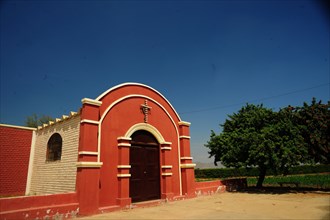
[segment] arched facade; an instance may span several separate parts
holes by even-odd
[[[125,83],[108,90],[95,99],[82,99],[83,106],[81,112],[80,137],[77,168],[77,190],[81,214],[89,214],[113,207],[124,207],[132,204],[129,191],[130,187],[130,179],[135,172],[130,163],[130,149],[132,149],[132,135],[139,131],[145,131],[151,134],[157,141],[159,145],[158,155],[159,161],[158,171],[160,199],[172,200],[178,197],[191,197],[195,195],[194,186],[194,166],[190,152],[190,138],[189,129],[190,123],[182,121],[173,107],[163,95],[151,87],[136,83]]]

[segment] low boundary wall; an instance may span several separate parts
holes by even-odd
[[[76,191],[71,193],[59,194],[55,194],[35,196],[26,196],[16,197],[0,198],[0,220],[35,219],[65,219],[74,218],[78,216],[79,212],[79,204]],[[195,196],[211,195],[217,193],[221,193],[226,191],[226,185],[235,185],[239,183],[244,185],[245,181],[239,180],[227,180],[223,181],[219,180],[213,180],[215,181],[195,182]]]
[[[207,195],[211,195],[215,193],[221,192],[225,192],[226,191],[226,187],[222,182],[221,180],[214,180],[214,181],[196,182],[195,183],[195,192],[196,196]]]
[[[50,195],[30,196],[15,197],[5,198],[0,198],[0,220],[7,220],[14,219],[12,220],[23,219],[61,219],[74,218],[78,215],[79,211],[79,205],[77,195],[74,191],[73,193],[59,194]]]

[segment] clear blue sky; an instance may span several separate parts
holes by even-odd
[[[82,97],[94,98],[111,87],[124,82],[137,82],[149,85],[162,93],[173,105],[183,120],[191,122],[191,145],[194,161],[211,162],[204,145],[209,138],[211,129],[220,132],[219,124],[223,123],[228,115],[238,111],[247,102],[257,104],[263,103],[267,107],[277,110],[288,105],[302,105],[304,101],[309,102],[315,97],[324,102],[330,100],[329,80],[329,14],[325,6],[315,1],[284,0],[272,1],[129,1],[49,1],[2,1],[0,6],[1,14],[1,94],[0,123],[23,125],[26,117],[35,113],[58,117],[80,108]]]

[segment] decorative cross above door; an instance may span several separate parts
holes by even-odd
[[[147,123],[148,123],[148,116],[149,112],[151,109],[150,105],[149,107],[146,99],[144,102],[144,104],[141,104],[141,108],[140,106],[142,112],[144,115],[144,122]]]

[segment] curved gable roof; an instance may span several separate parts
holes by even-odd
[[[123,83],[113,87],[109,89],[97,97],[95,100],[100,101],[108,94],[115,90],[119,89],[126,86],[138,86],[146,88],[154,92],[160,96],[161,98],[165,100],[168,105],[169,105],[180,121],[181,121],[181,119],[180,117],[173,106],[172,105],[165,97],[165,96],[160,93],[160,92],[153,88],[147,85],[139,83],[131,82],[126,82],[128,83]]]

